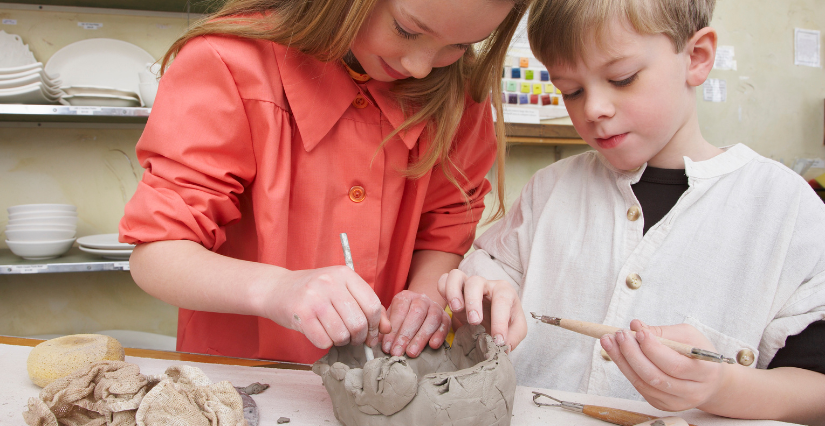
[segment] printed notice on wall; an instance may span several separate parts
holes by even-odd
[[[723,79],[707,79],[703,85],[703,100],[711,102],[726,102],[726,81]]]
[[[520,108],[504,104],[502,110],[504,121],[508,123],[517,123],[540,124],[539,110],[536,108]]]
[[[87,30],[97,30],[101,28],[102,28],[103,24],[101,23],[82,22],[78,22],[78,26],[79,26]]]
[[[3,19],[2,22],[2,24],[7,25],[17,25],[17,20],[15,19]]]
[[[717,48],[715,60],[713,67],[714,69],[725,70],[737,70],[737,65],[734,59],[734,46],[718,46]]]
[[[800,65],[814,67],[821,67],[820,62],[820,31],[816,30],[808,30],[796,28],[794,31],[795,61],[795,65]]]

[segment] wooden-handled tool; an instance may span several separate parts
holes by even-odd
[[[581,404],[559,400],[553,397],[543,393],[533,391],[533,402],[538,406],[560,407],[572,411],[584,414],[591,417],[607,422],[623,426],[634,426],[646,422],[659,419],[659,417],[618,409],[599,406]],[[546,397],[558,403],[556,404],[544,403],[537,400],[541,397]]]
[[[557,326],[582,334],[596,338],[600,338],[606,334],[612,334],[621,329],[619,328],[601,324],[565,319],[541,315],[531,312],[532,317],[545,323]],[[666,346],[687,357],[700,360],[722,363],[736,364],[735,360],[717,353],[659,337],[656,338]]]

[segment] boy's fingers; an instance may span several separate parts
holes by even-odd
[[[340,313],[331,305],[328,309],[325,309],[316,316],[322,326],[328,337],[336,346],[342,346],[351,342],[351,335],[340,315]]]
[[[467,279],[464,285],[464,290],[465,314],[467,319],[470,324],[475,325],[481,324],[484,318],[483,311],[484,310],[483,303],[484,297],[488,290],[488,281],[478,276],[474,276]]]
[[[332,304],[342,323],[348,331],[347,343],[357,344],[361,344],[367,341],[369,330],[368,322],[360,306],[351,295],[344,292],[337,297],[331,297]],[[377,335],[377,322],[375,330]],[[337,345],[339,342],[333,338]]]
[[[461,312],[465,307],[465,282],[468,276],[456,268],[448,273],[445,282],[445,291],[441,292],[448,304],[448,305],[453,312]]]
[[[449,332],[451,320],[449,316],[446,312],[442,311],[442,318],[441,323],[438,329],[432,336],[429,341],[430,347],[434,349],[438,349],[443,343],[445,339]]]
[[[393,330],[396,334],[391,349],[390,354],[394,356],[401,356],[406,352],[408,344],[411,342],[421,327],[425,322],[428,316],[431,302],[428,297],[415,297],[410,300],[409,308],[406,314],[402,319],[403,321],[397,328],[395,322],[397,315],[393,311]]]
[[[705,368],[711,365],[702,365],[703,361],[694,360],[680,354],[663,344],[648,330],[637,330],[636,339],[645,358],[667,375],[681,380],[698,381],[703,381],[709,377],[709,373]]]
[[[438,304],[431,302],[425,320],[420,326],[412,339],[406,349],[406,354],[411,357],[417,357],[422,352],[429,342],[432,337],[439,329],[442,324],[443,320],[442,316],[444,312],[440,308]]]
[[[616,333],[604,335],[600,340],[602,346],[622,373],[639,392],[647,399],[650,397],[660,400],[668,400],[673,397],[651,386],[641,378],[634,368],[624,355],[623,350],[617,337],[622,331]]]
[[[390,324],[390,331],[383,336],[382,349],[385,353],[390,353],[397,334],[409,310],[411,300],[406,293],[402,291],[394,297],[389,309],[388,316]]]
[[[490,293],[492,302],[491,307],[491,333],[497,345],[503,345],[508,341],[509,335],[509,331],[514,309],[517,309],[512,292],[504,291],[496,291],[502,287],[494,287]]]
[[[392,329],[392,326],[388,316],[387,310],[381,305],[381,315],[379,325],[379,332],[383,334],[391,333]]]
[[[371,287],[357,274],[353,273],[347,280],[347,289],[360,308],[362,314],[355,313],[344,307],[345,313],[339,309],[340,303],[336,303],[337,298],[332,298],[333,303],[339,311],[341,315],[348,327],[356,326],[358,327],[353,334],[353,341],[359,344],[365,342],[372,343],[378,337],[381,319],[383,312],[383,307],[380,300]],[[355,323],[359,321],[361,316],[366,319],[363,336],[360,330],[361,326]]]
[[[319,321],[315,316],[302,321],[301,326],[304,334],[312,344],[321,349],[329,349],[333,344],[326,331]]]
[[[526,337],[527,331],[527,323],[526,318],[520,304],[520,300],[516,299],[513,307],[511,311],[510,327],[509,327],[507,343],[510,347],[510,350],[515,350],[519,343]]]

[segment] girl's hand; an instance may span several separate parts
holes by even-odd
[[[388,332],[390,327],[386,312],[377,296],[369,285],[355,272],[344,266],[333,266],[311,270],[287,271],[277,280],[281,285],[272,292],[271,303],[276,309],[269,317],[279,324],[301,332],[317,347],[325,349],[333,345],[340,346],[348,344],[356,345],[365,343],[371,346],[378,343],[379,332]]]
[[[506,345],[512,350],[523,340],[527,332],[527,325],[524,313],[516,290],[507,281],[490,281],[478,276],[468,277],[462,270],[455,269],[447,274],[442,275],[438,283],[438,290],[448,303],[455,317],[461,322],[476,325],[482,323],[498,345]]]
[[[600,340],[602,346],[621,371],[646,400],[657,409],[668,411],[680,411],[698,407],[712,400],[722,386],[730,365],[691,359],[665,346],[653,336],[661,337],[715,352],[715,348],[707,338],[692,326],[685,324],[669,326],[648,326],[638,320],[633,320],[630,325],[631,330],[637,332],[635,338],[628,330],[622,330],[615,333],[602,336]]]
[[[417,357],[424,349],[429,342],[431,348],[436,349],[440,347],[449,331],[450,317],[439,304],[433,301],[427,295],[407,290],[403,290],[394,297],[389,309],[389,319],[392,330],[383,336],[382,351],[397,357],[406,353],[409,357]]]

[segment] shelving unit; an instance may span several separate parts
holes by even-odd
[[[58,105],[34,105],[0,104],[0,122],[39,122],[52,123],[56,122],[69,123],[110,123],[145,124],[151,111],[150,108],[68,106]]]
[[[8,0],[2,3],[36,6],[81,7],[108,9],[131,10],[184,13],[191,13],[200,14],[209,12],[217,2],[200,0],[42,0],[38,1],[20,0]]]
[[[45,273],[84,272],[109,271],[129,271],[129,260],[113,260],[105,259],[83,252],[78,247],[74,247],[61,257],[45,260],[25,260],[15,255],[8,249],[0,250],[0,275],[11,275]]]

